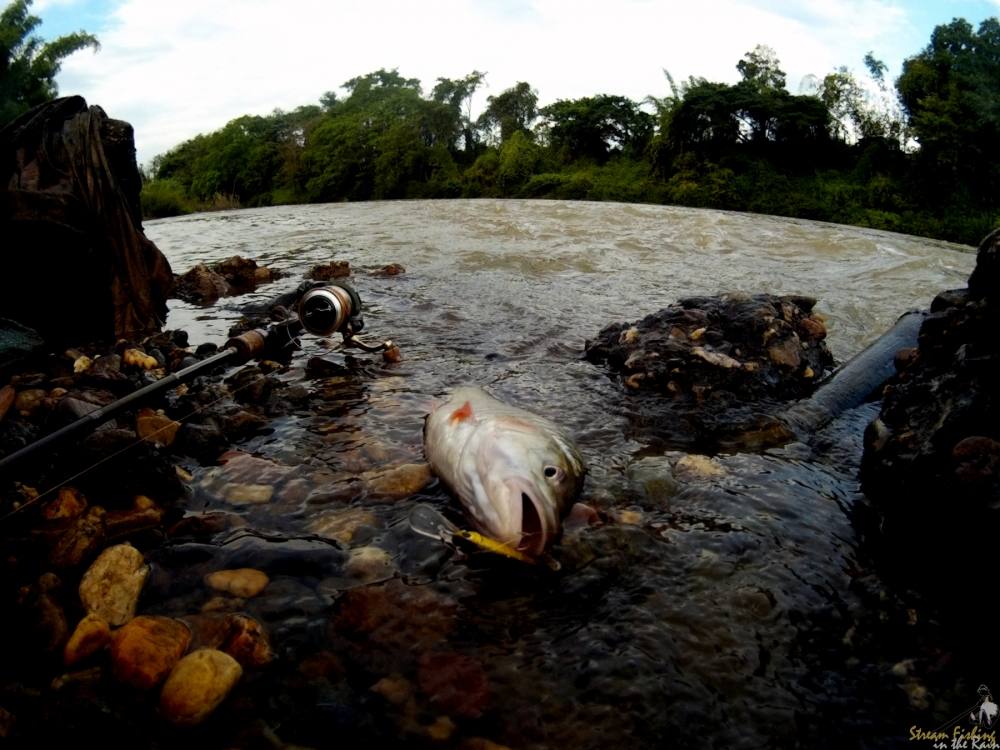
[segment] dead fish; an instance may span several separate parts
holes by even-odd
[[[499,542],[532,557],[541,556],[560,530],[562,518],[582,488],[586,469],[578,450],[561,429],[549,420],[519,408],[500,402],[478,388],[464,387],[456,390],[427,416],[424,427],[424,453],[433,471],[459,499],[480,532]]]

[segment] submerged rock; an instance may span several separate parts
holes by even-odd
[[[267,585],[270,578],[262,571],[249,568],[240,569],[224,570],[216,571],[205,576],[205,582],[210,588],[228,593],[241,598],[251,598],[259,594]]]
[[[220,298],[242,294],[253,291],[258,285],[271,282],[279,277],[278,272],[273,269],[258,266],[254,260],[234,256],[210,266],[203,263],[197,265],[184,274],[175,278],[174,296],[192,304],[205,305],[212,304]]]
[[[914,566],[932,565],[935,580],[947,581],[945,588],[954,595],[978,582],[978,576],[969,574],[981,565],[992,568],[994,540],[1000,531],[1000,316],[1000,229],[983,239],[967,289],[944,291],[934,300],[920,330],[917,352],[897,362],[903,367],[886,389],[880,415],[866,430],[861,475],[865,493],[874,503],[882,538],[890,541],[894,549],[911,551]]]
[[[603,329],[594,341],[587,341],[585,353],[590,361],[605,362],[632,387],[702,401],[715,391],[728,391],[742,398],[799,398],[811,392],[817,379],[833,366],[833,358],[825,344],[826,326],[812,311],[816,301],[806,297],[761,294],[687,298],[633,324],[614,324]]]
[[[620,323],[606,326],[594,340],[586,342],[585,357],[595,363],[605,363],[624,386],[625,412],[639,436],[653,436],[677,447],[717,450],[761,416],[778,410],[783,401],[808,397],[819,380],[833,368],[833,358],[825,342],[826,328],[821,318],[812,311],[816,301],[808,297],[761,294],[686,298],[635,323]]]
[[[191,636],[189,628],[181,621],[171,618],[159,616],[138,616],[114,633],[111,646],[113,670],[118,679],[133,687],[144,690],[154,687],[164,680],[187,649]]]
[[[325,264],[317,265],[312,268],[307,275],[309,279],[323,281],[350,276],[351,272],[350,262],[346,261],[339,261],[335,260]]]
[[[212,649],[200,649],[189,654],[178,662],[163,687],[160,698],[160,708],[164,717],[173,724],[180,726],[193,726],[202,722],[219,706],[242,676],[242,668],[238,662],[226,653]]]
[[[64,663],[69,667],[103,649],[109,645],[111,640],[111,632],[108,622],[101,617],[91,613],[84,617],[77,626],[64,647]]]
[[[141,552],[128,544],[120,544],[108,548],[102,552],[83,576],[79,589],[81,601],[88,614],[96,615],[109,624],[117,627],[125,624],[134,617],[138,599],[149,573],[149,569]]]

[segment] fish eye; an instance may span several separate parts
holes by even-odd
[[[543,470],[544,476],[548,479],[556,481],[561,481],[565,476],[565,472],[559,467],[551,465],[546,465]]]

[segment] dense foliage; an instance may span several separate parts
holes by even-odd
[[[40,23],[40,19],[30,14],[31,0],[15,0],[0,13],[0,127],[34,106],[57,96],[57,88],[54,80],[60,69],[62,60],[78,50],[89,47],[96,50],[99,45],[95,37],[82,31],[62,36],[46,43],[33,33]]]
[[[768,213],[863,225],[974,243],[1000,221],[1000,21],[985,20],[977,31],[961,19],[936,28],[927,48],[907,60],[893,92],[884,82],[885,66],[869,53],[861,78],[843,66],[807,86],[806,94],[791,94],[773,50],[758,46],[736,64],[741,79],[733,85],[694,78],[677,85],[667,73],[670,93],[640,102],[607,93],[539,106],[537,94],[526,81],[489,98],[480,117],[471,119],[471,97],[486,79],[478,70],[459,80],[440,78],[427,98],[419,81],[383,69],[352,79],[314,105],[287,112],[238,118],[217,132],[196,137],[154,160],[144,194],[144,207],[150,217],[215,207],[349,200],[446,197],[536,197],[669,203]]]

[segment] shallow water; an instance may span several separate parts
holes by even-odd
[[[978,677],[940,666],[942,655],[960,650],[907,593],[894,591],[873,570],[852,523],[862,429],[875,413],[871,404],[850,412],[809,440],[765,453],[715,457],[710,475],[673,467],[681,453],[659,454],[631,436],[618,384],[581,357],[584,343],[607,323],[635,320],[685,296],[741,291],[813,295],[828,325],[830,347],[843,362],[910,309],[927,306],[938,290],[963,286],[975,260],[971,249],[930,240],[805,221],[655,206],[535,201],[441,201],[322,205],[229,212],[150,222],[145,229],[178,270],[240,254],[287,273],[286,279],[204,310],[173,300],[167,327],[187,329],[193,343],[222,342],[241,307],[293,288],[314,264],[350,260],[371,339],[392,338],[405,358],[393,366],[365,354],[345,355],[308,336],[281,381],[306,390],[302,408],[272,418],[273,431],[239,447],[276,465],[260,481],[276,488],[271,503],[247,506],[227,502],[225,473],[193,464],[192,511],[221,510],[241,515],[249,525],[198,543],[175,543],[154,553],[160,575],[146,608],[173,615],[195,613],[209,597],[199,581],[207,570],[246,565],[266,570],[273,582],[243,608],[269,626],[279,655],[276,666],[243,679],[241,700],[254,702],[255,734],[316,748],[341,740],[458,746],[480,737],[512,747],[632,747],[903,746],[913,724],[932,730],[974,698]],[[358,478],[422,459],[421,419],[433,397],[464,383],[481,384],[496,396],[554,419],[573,433],[590,468],[584,496],[609,522],[568,533],[554,551],[563,569],[545,573],[477,555],[467,559],[410,532],[405,519],[416,503],[429,503],[461,522],[454,503],[438,485],[393,502],[374,496]],[[249,730],[239,696],[195,739],[229,742]],[[366,521],[348,544],[318,536],[323,525],[362,517]],[[370,689],[385,678],[409,686],[412,696],[395,702]],[[315,355],[349,367],[343,373],[308,374],[304,364]],[[407,273],[382,279],[367,272],[395,261]],[[375,561],[360,571],[351,558]]]

